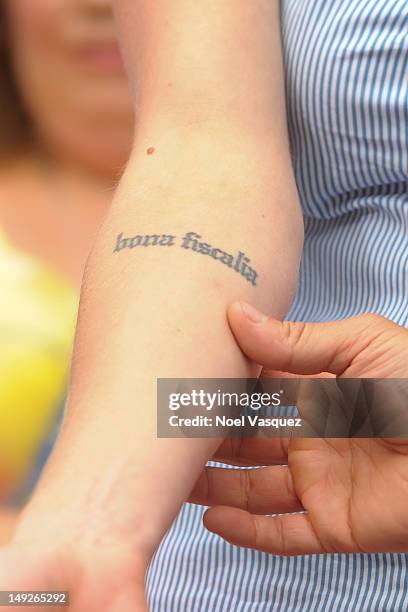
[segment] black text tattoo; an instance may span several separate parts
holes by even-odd
[[[240,274],[254,286],[258,285],[257,284],[258,273],[250,266],[250,259],[241,250],[235,256],[219,248],[215,247],[205,242],[201,242],[201,236],[194,232],[187,232],[181,239],[178,246],[184,249],[193,251],[200,254],[209,256],[237,272]],[[121,232],[116,239],[116,244],[113,252],[117,253],[125,249],[133,249],[139,247],[146,247],[159,246],[168,247],[176,245],[177,236],[164,234],[136,235],[125,238]]]

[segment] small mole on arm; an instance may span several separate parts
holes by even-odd
[[[146,155],[151,155],[155,152],[155,148],[153,147],[149,147],[146,152],[148,154]]]

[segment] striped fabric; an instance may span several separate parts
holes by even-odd
[[[293,161],[305,218],[306,237],[298,292],[287,318],[320,321],[338,319],[369,311],[382,314],[408,327],[408,0],[282,0],[282,28],[288,107],[288,115]],[[148,574],[148,592],[153,612],[324,611],[408,611],[408,555],[398,554],[319,555],[285,558],[233,547],[200,526],[204,508],[186,504],[155,555]]]

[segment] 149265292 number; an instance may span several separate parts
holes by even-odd
[[[5,598],[0,596],[0,604],[4,598],[7,604],[12,606],[22,604],[27,606],[31,605],[35,606],[39,604],[52,606],[58,604],[56,605],[64,606],[69,604],[69,594],[66,592],[58,592],[50,591],[52,592],[38,591],[11,591],[3,594],[7,596]]]

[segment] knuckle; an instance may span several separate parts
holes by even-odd
[[[392,321],[381,315],[374,313],[367,313],[357,317],[359,324],[351,339],[351,344],[353,347],[358,346],[362,343],[368,346],[372,345],[385,335],[389,338],[390,332],[392,335],[401,328]]]
[[[283,339],[290,349],[290,354],[301,348],[310,341],[310,337],[313,332],[314,325],[311,323],[300,322],[284,321],[282,324]]]
[[[275,518],[275,522],[277,534],[277,543],[279,554],[285,555],[287,552],[287,546],[285,538],[285,532],[284,523],[282,517],[278,515]]]
[[[241,504],[241,506],[244,510],[249,511],[250,506],[251,490],[251,479],[250,470],[244,469],[240,470],[239,469],[240,477]]]
[[[284,473],[283,471],[284,477],[284,485],[287,498],[289,500],[293,497],[294,493],[293,487],[293,483],[291,473],[289,468],[287,467],[283,467]]]
[[[368,327],[379,328],[388,327],[392,322],[384,316],[374,313],[367,313],[361,316],[361,321],[365,323]]]
[[[292,346],[297,344],[301,341],[305,334],[306,328],[306,323],[301,322],[283,321],[282,324],[283,335],[285,340]]]

